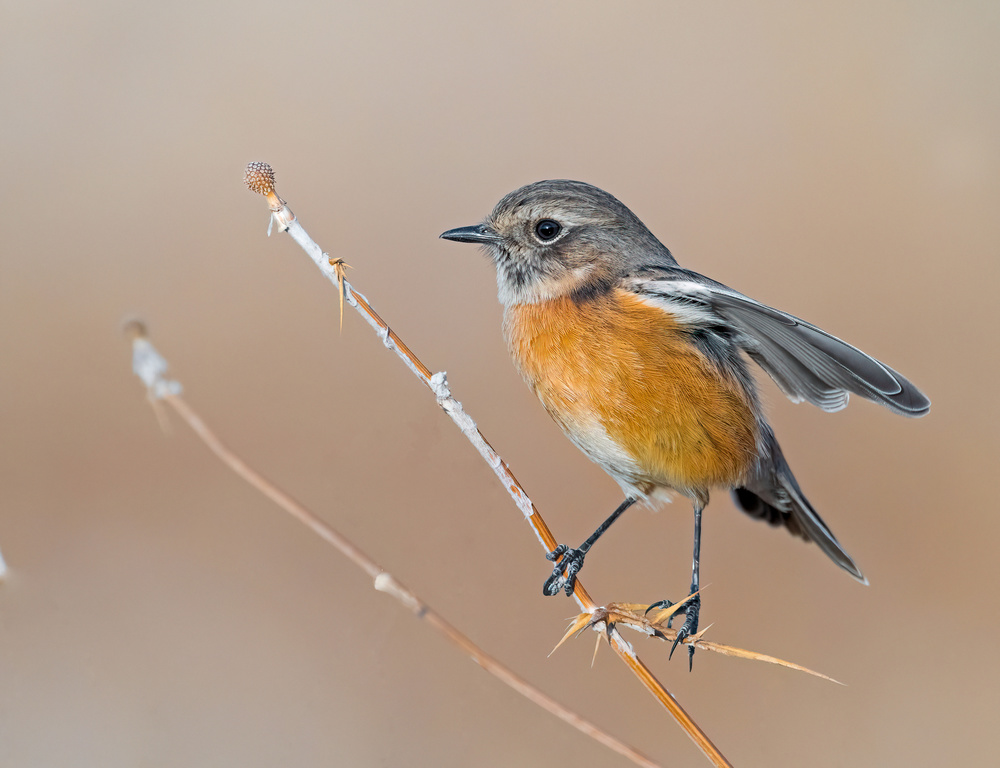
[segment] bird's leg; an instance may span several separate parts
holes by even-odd
[[[694,500],[694,513],[695,517],[692,574],[690,594],[694,595],[689,602],[685,604],[685,619],[684,623],[678,632],[671,648],[670,657],[678,644],[688,637],[697,633],[699,622],[700,604],[701,606],[700,595],[696,594],[700,587],[699,573],[702,514],[704,504],[699,500]],[[689,671],[693,668],[693,658],[695,650],[694,645],[688,645]]]
[[[569,597],[573,594],[577,574],[582,567],[585,556],[593,545],[622,514],[637,500],[633,497],[627,497],[609,517],[597,528],[591,536],[576,549],[569,548],[565,545],[559,545],[551,552],[545,556],[551,561],[558,561],[551,576],[546,580],[543,586],[543,593],[548,596],[552,596],[558,593],[561,587]]]
[[[685,622],[677,632],[668,657],[670,658],[677,646],[685,639],[697,633],[699,622],[699,616],[701,603],[700,595],[696,594],[700,588],[700,578],[699,574],[702,512],[706,502],[696,498],[693,503],[695,519],[692,570],[692,580],[689,594],[693,596],[684,605],[682,609],[685,614]],[[646,611],[671,607],[675,604],[669,600],[662,600],[649,606]],[[688,648],[689,662],[689,672],[693,667],[693,657],[695,650],[694,646],[689,644]],[[666,626],[671,627],[673,616]]]

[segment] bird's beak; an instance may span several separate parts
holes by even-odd
[[[484,224],[470,226],[457,228],[446,231],[439,236],[440,238],[459,242],[481,244],[489,244],[500,240],[499,235],[492,229]]]

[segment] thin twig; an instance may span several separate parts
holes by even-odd
[[[306,232],[290,209],[275,191],[273,170],[266,163],[254,162],[248,165],[244,179],[249,189],[267,197],[271,214],[271,224],[277,223],[280,231],[287,231],[327,277],[336,284],[351,306],[355,308],[377,332],[385,345],[396,353],[413,373],[432,389],[440,406],[451,417],[497,475],[531,526],[547,554],[557,546],[555,538],[528,496],[505,463],[489,444],[458,401],[452,398],[444,372],[432,374],[376,313],[363,295],[354,291],[337,266],[337,261],[324,252]],[[597,622],[593,628],[606,632],[611,646],[650,692],[670,713],[708,758],[718,767],[732,766],[705,733],[638,657],[632,647],[611,623]],[[574,596],[584,611],[591,613],[598,607],[577,579]]]
[[[375,589],[393,596],[418,617],[425,620],[484,669],[539,706],[615,752],[646,768],[658,768],[657,764],[637,750],[612,736],[578,714],[555,701],[488,654],[397,580],[360,549],[307,508],[264,477],[224,444],[180,394],[180,384],[166,378],[167,363],[147,339],[144,328],[139,321],[132,321],[125,327],[133,343],[133,368],[146,385],[151,401],[166,402],[188,425],[215,455],[244,480],[336,549],[373,579]]]

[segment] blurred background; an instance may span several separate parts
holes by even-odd
[[[741,515],[720,492],[707,511],[702,566],[708,638],[788,658],[844,680],[846,688],[776,667],[699,653],[692,673],[661,644],[635,637],[638,650],[736,766],[991,765],[1000,753],[995,475],[998,455],[996,254],[1000,231],[1000,6],[993,2],[536,3],[65,2],[3,3],[0,45],[3,241],[0,272],[0,545],[11,571],[0,587],[0,764],[5,766],[332,765],[389,766],[626,765],[624,761],[521,699],[458,653],[331,550],[222,467],[177,419],[169,437],[159,431],[119,330],[124,317],[141,314],[192,404],[244,458],[314,509],[487,649],[543,689],[667,765],[706,765],[698,751],[606,648],[591,667],[594,639],[586,636],[547,657],[576,607],[540,594],[550,566],[496,479],[423,388],[350,310],[339,333],[336,292],[287,235],[266,238],[267,206],[241,185],[244,164],[263,159],[276,167],[279,191],[322,247],[352,264],[350,278],[432,370],[447,370],[453,391],[516,473],[562,542],[577,545],[620,500],[618,487],[567,442],[514,372],[501,339],[493,269],[473,248],[436,239],[444,229],[478,222],[505,192],[536,179],[570,177],[605,187],[633,209],[685,265],[817,324],[905,372],[935,403],[927,419],[908,421],[860,400],[838,415],[787,402],[769,381],[764,388],[777,434],[806,493],[872,581],[863,589],[813,547]],[[692,521],[690,506],[681,500],[657,512],[634,511],[594,550],[583,579],[596,599],[647,602],[687,591]]]

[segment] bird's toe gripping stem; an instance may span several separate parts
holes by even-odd
[[[570,597],[574,592],[577,574],[583,566],[586,551],[581,549],[572,549],[564,545],[559,545],[545,557],[551,561],[558,561],[551,574],[543,585],[543,593],[547,596],[555,596],[561,589]]]

